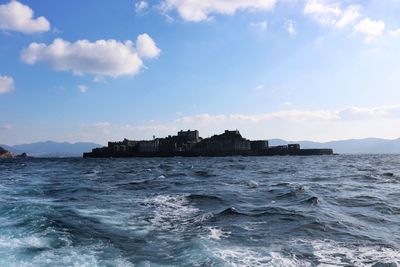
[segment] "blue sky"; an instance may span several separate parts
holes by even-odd
[[[338,139],[371,137],[400,138],[400,16],[400,3],[395,0],[341,0],[204,0],[200,1],[172,0],[139,1],[127,0],[68,1],[64,0],[18,1],[0,0],[0,144],[15,144],[48,140],[76,142],[81,141],[105,142],[124,138],[139,139],[173,134],[180,129],[199,129],[203,137],[227,129],[238,129],[248,138],[277,138],[324,141]]]

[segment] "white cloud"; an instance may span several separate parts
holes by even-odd
[[[363,107],[348,107],[338,110],[316,110],[312,111],[302,110],[286,110],[269,113],[252,115],[240,114],[231,114],[227,115],[223,114],[216,115],[208,114],[201,114],[193,116],[184,116],[174,121],[178,124],[193,123],[211,123],[234,122],[246,122],[257,123],[274,120],[299,122],[314,121],[332,121],[355,120],[364,120],[382,118],[400,118],[400,105],[391,105],[385,106],[367,108]],[[284,102],[283,106],[291,106],[292,102]]]
[[[8,93],[14,90],[14,79],[12,77],[6,76],[0,76],[0,94]]]
[[[250,26],[257,30],[262,32],[266,31],[268,26],[267,21],[260,21],[262,22],[250,23]]]
[[[96,76],[93,78],[93,82],[98,83],[107,83],[107,80],[102,76]]]
[[[147,34],[142,34],[137,37],[136,44],[137,50],[140,57],[147,58],[153,58],[157,57],[160,53],[161,51],[156,45],[156,44],[152,38]]]
[[[399,29],[393,30],[388,32],[390,36],[395,37],[399,37],[400,35],[400,27]]]
[[[341,4],[336,2],[332,3],[330,1],[322,0],[308,0],[305,6],[304,10],[304,14],[308,15],[312,17],[321,24],[334,26],[338,28],[342,28],[354,22],[356,19],[360,17],[360,6],[356,5],[351,5],[343,10]]]
[[[352,5],[354,6],[349,6],[342,14],[340,18],[336,23],[335,26],[339,28],[342,28],[354,22],[361,16],[360,11],[360,6],[356,6]]]
[[[137,13],[141,13],[145,11],[149,6],[148,2],[144,1],[137,1],[135,4],[135,10]]]
[[[289,35],[293,36],[297,34],[297,31],[295,26],[295,22],[292,20],[286,20],[285,25],[284,23],[284,27],[289,34]]]
[[[360,107],[348,107],[343,109],[338,112],[337,113],[342,120],[361,120],[379,118],[400,118],[400,105],[390,105],[388,106],[384,106],[368,108]]]
[[[362,20],[359,23],[354,26],[354,31],[357,33],[363,34],[366,36],[365,39],[366,43],[371,42],[375,40],[381,36],[384,32],[385,28],[385,24],[382,20],[376,21],[370,19],[370,18],[366,18]]]
[[[231,15],[235,14],[239,10],[247,10],[251,11],[256,10],[270,10],[276,5],[276,0],[203,0],[199,1],[189,0],[163,0],[161,5],[161,9],[164,13],[172,10],[176,10],[182,19],[186,21],[197,22],[204,21],[210,19],[210,14],[218,14]]]
[[[84,85],[78,85],[78,88],[81,93],[86,93],[89,88],[88,86]]]
[[[400,119],[400,105],[391,105],[376,107],[348,107],[336,110],[286,110],[261,114],[201,114],[190,116],[180,116],[176,119],[168,122],[150,121],[144,124],[117,124],[106,122],[81,125],[84,132],[75,131],[72,141],[93,141],[105,143],[109,140],[136,139],[150,139],[154,135],[161,137],[173,134],[182,129],[198,129],[203,137],[221,132],[226,129],[239,129],[248,138],[269,138],[276,137],[294,140],[304,139],[325,140],[348,138],[378,136],[395,137],[398,132],[396,127]],[[284,103],[287,109],[292,103]]]
[[[112,124],[108,122],[97,122],[99,123],[95,123],[87,125],[83,125],[83,126],[91,129],[97,131],[101,132],[101,133],[106,135],[111,133],[112,129]]]
[[[0,5],[0,29],[3,30],[17,31],[29,34],[39,32],[44,32],[49,31],[50,27],[50,23],[46,18],[42,16],[35,19],[33,10],[29,7],[15,0],[14,0],[6,4]]]
[[[5,124],[0,126],[0,130],[10,130],[14,127],[13,126],[12,124]]]
[[[285,101],[287,102],[282,103],[282,106],[287,107],[289,107],[293,105],[293,103],[289,101]]]
[[[308,0],[305,6],[304,10],[304,14],[313,16],[316,20],[323,24],[335,24],[337,20],[337,16],[338,18],[342,13],[342,11],[339,4],[338,3],[330,4],[324,1],[318,0]]]
[[[264,84],[261,84],[257,85],[254,89],[255,91],[260,92],[264,90],[265,89],[265,85]]]
[[[236,114],[224,115],[220,115],[202,114],[190,117],[183,117],[176,120],[176,123],[218,123],[230,121],[259,123],[260,122],[276,120],[301,121],[308,121],[312,120],[325,121],[337,120],[341,118],[334,112],[320,110],[317,111],[286,110],[288,111],[281,111],[270,113],[254,115]]]
[[[55,39],[52,44],[47,45],[43,43],[31,43],[23,52],[21,56],[22,60],[28,64],[34,64],[40,62],[47,62],[53,69],[61,71],[70,71],[78,75],[89,74],[97,76],[109,76],[116,77],[126,75],[134,75],[138,73],[143,66],[142,57],[151,58],[157,56],[160,51],[156,46],[154,42],[146,33],[138,36],[137,42],[138,50],[134,47],[134,43],[129,40],[123,43],[112,39],[108,40],[99,40],[92,42],[85,40],[79,40],[73,43],[60,39]]]

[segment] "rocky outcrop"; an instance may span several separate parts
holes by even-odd
[[[10,152],[6,150],[1,147],[0,148],[0,158],[11,158],[13,157],[11,153]]]

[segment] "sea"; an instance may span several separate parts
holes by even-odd
[[[54,158],[4,159],[0,160],[0,266],[267,266],[362,266],[385,267],[400,266],[400,155],[335,155],[331,156],[226,157],[222,158],[138,158],[116,159]]]

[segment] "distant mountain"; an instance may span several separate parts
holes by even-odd
[[[353,139],[327,142],[323,143],[322,142],[304,141],[288,141],[281,139],[272,139],[268,141],[271,146],[280,145],[284,145],[290,143],[296,143],[300,144],[302,148],[332,148],[335,153],[364,154],[400,154],[400,139],[391,140],[375,138],[368,138],[364,139]],[[102,147],[102,145],[94,143],[86,143],[82,142],[73,144],[66,142],[61,143],[57,142],[48,141],[46,142],[41,142],[11,146],[4,145],[0,145],[4,149],[9,151],[15,155],[20,154],[24,152],[31,156],[58,157],[80,157],[85,152],[90,152],[93,148]]]
[[[46,142],[40,142],[28,144],[14,145],[15,146],[0,145],[0,146],[14,154],[19,154],[25,152],[30,156],[61,157],[67,157],[82,156],[83,152],[88,152],[97,147],[101,147],[103,146],[95,143],[74,143],[74,144],[66,142],[61,143],[57,142],[48,141]]]
[[[375,138],[368,138],[364,139],[354,139],[334,141],[326,142],[324,143],[308,141],[288,141],[280,139],[273,139],[269,141],[270,146],[277,145],[281,145],[291,143],[296,143],[300,144],[302,148],[332,148],[335,153],[367,154],[400,154],[400,138],[392,140]]]

